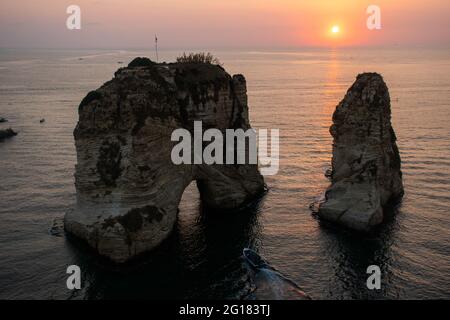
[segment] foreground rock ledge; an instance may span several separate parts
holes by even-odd
[[[332,184],[326,191],[325,202],[320,205],[318,214],[321,218],[338,223],[355,230],[366,231],[381,223],[384,217],[383,209],[389,202],[399,199],[403,194],[403,189],[400,157],[396,142],[396,137],[391,124],[391,112],[388,88],[380,75],[375,73],[365,73],[360,75],[337,107],[333,117],[333,124],[330,129],[333,139],[332,178]]]
[[[129,66],[118,70],[114,78],[95,91],[91,92],[84,98],[79,107],[79,121],[74,133],[77,155],[75,182],[77,194],[77,203],[75,208],[66,214],[64,224],[67,231],[85,240],[100,254],[118,262],[124,262],[157,246],[168,237],[174,226],[180,200],[185,189],[192,181],[196,181],[204,206],[224,210],[235,209],[247,203],[264,191],[264,181],[255,165],[174,165],[171,160],[171,151],[176,142],[171,142],[171,133],[178,128],[186,128],[192,132],[194,120],[203,120],[203,128],[216,128],[222,131],[228,128],[248,130],[249,125],[245,77],[241,75],[230,76],[221,66],[203,63],[188,63],[156,64],[145,58],[135,58]]]

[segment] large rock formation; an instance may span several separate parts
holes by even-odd
[[[375,73],[365,73],[358,76],[356,81],[348,91],[345,97],[337,107],[333,117],[333,124],[329,130],[334,138],[333,147],[332,170],[332,184],[325,193],[325,202],[319,206],[319,216],[327,220],[339,223],[350,228],[362,231],[366,231],[379,224],[383,221],[383,207],[392,200],[397,199],[403,195],[403,189],[400,157],[396,142],[396,137],[391,122],[390,98],[387,86],[380,75]]]
[[[95,91],[91,92],[84,98],[79,107],[79,121],[74,133],[77,155],[75,182],[77,193],[77,203],[75,208],[65,215],[65,230],[85,240],[102,255],[106,256],[117,262],[123,262],[160,244],[170,233],[176,220],[179,202],[186,187],[195,179],[204,206],[222,210],[235,209],[247,203],[264,191],[264,182],[256,165],[205,165],[174,165],[171,159],[172,148],[179,142],[171,142],[172,132],[179,127],[193,132],[194,121],[202,120],[204,129],[217,128],[223,132],[228,128],[250,129],[245,78],[241,75],[230,76],[221,66],[204,63],[185,63],[157,64],[145,58],[135,58],[128,67],[117,70],[114,78]]]

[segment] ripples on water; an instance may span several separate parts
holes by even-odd
[[[201,210],[195,184],[188,187],[180,206],[180,216],[173,236],[154,252],[124,268],[118,268],[96,256],[85,246],[66,237],[51,236],[49,230],[55,218],[61,218],[75,201],[73,173],[76,157],[72,133],[77,121],[77,106],[86,93],[112,78],[119,61],[129,62],[133,57],[150,53],[125,51],[16,51],[0,49],[0,115],[10,120],[0,128],[12,126],[20,135],[0,144],[0,298],[34,298],[75,299],[98,298],[222,298],[239,297],[249,290],[248,276],[239,256],[244,246],[255,248],[276,268],[295,281],[310,295],[318,299],[391,298],[450,298],[450,223],[449,218],[450,190],[450,50],[309,50],[294,52],[215,52],[230,73],[242,73],[247,77],[251,121],[255,128],[279,128],[281,135],[281,161],[279,175],[265,178],[270,190],[259,204],[243,212],[225,216]],[[331,154],[331,138],[328,131],[334,109],[359,72],[376,71],[382,73],[390,89],[394,124],[402,159],[406,195],[396,215],[373,235],[361,236],[321,224],[311,214],[309,206],[329,184],[323,173],[329,166]],[[71,294],[65,287],[66,266],[77,263],[83,270],[83,290]],[[382,290],[369,292],[365,286],[367,265],[378,264],[382,270]],[[164,59],[173,60],[176,52],[166,52]]]

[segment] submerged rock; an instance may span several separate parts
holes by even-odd
[[[9,121],[5,118],[1,117],[0,117],[0,123],[4,123]]]
[[[360,74],[336,109],[330,131],[333,137],[332,185],[327,189],[324,202],[320,204],[318,213],[321,218],[338,223],[355,230],[366,231],[381,223],[384,217],[383,207],[392,201],[400,198],[403,194],[403,190],[400,155],[396,143],[396,137],[391,124],[391,112],[388,88],[380,75],[375,73]]]
[[[9,128],[5,130],[0,130],[0,140],[4,140],[4,139],[12,137],[17,135],[18,133],[13,130],[14,129]]]
[[[171,150],[178,142],[171,141],[172,132],[181,127],[193,133],[194,121],[202,120],[204,128],[216,128],[223,132],[228,128],[250,129],[245,82],[243,75],[230,76],[221,66],[203,63],[185,63],[157,64],[146,58],[137,58],[127,67],[118,70],[113,79],[85,97],[79,105],[79,121],[74,132],[77,155],[75,178],[77,197],[77,206],[66,214],[64,226],[67,231],[87,241],[98,253],[118,262],[124,262],[159,245],[171,232],[176,220],[178,206],[185,188],[196,179],[203,206],[224,210],[233,210],[246,204],[264,191],[264,182],[256,165],[192,165],[186,164],[174,165],[171,160]]]

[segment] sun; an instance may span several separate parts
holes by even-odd
[[[340,31],[340,27],[337,25],[335,25],[331,28],[331,32],[335,34],[339,33]]]

